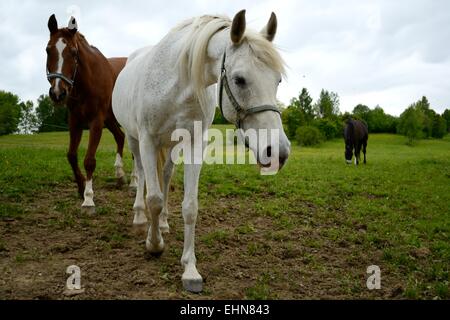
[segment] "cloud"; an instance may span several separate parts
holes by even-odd
[[[288,79],[281,84],[278,97],[285,103],[298,94],[302,87],[307,87],[316,100],[322,87],[340,94],[341,110],[350,110],[358,103],[364,103],[372,107],[379,104],[388,112],[398,115],[411,103],[425,95],[429,98],[433,108],[440,112],[450,106],[450,55],[450,28],[446,27],[450,19],[450,2],[443,0],[405,0],[391,1],[387,0],[359,1],[355,0],[335,1],[330,0],[308,1],[287,0],[283,1],[254,1],[246,0],[238,2],[197,0],[193,1],[150,1],[140,0],[118,1],[21,1],[0,1],[0,89],[11,91],[18,94],[23,100],[30,99],[35,100],[39,95],[48,91],[48,84],[45,78],[45,47],[48,40],[47,20],[52,13],[56,14],[60,25],[66,25],[70,14],[77,16],[80,30],[91,44],[95,45],[107,56],[124,56],[141,47],[158,42],[171,28],[184,19],[203,14],[224,14],[232,16],[242,8],[247,8],[247,21],[252,28],[259,30],[266,23],[271,11],[276,11],[279,22],[278,34],[275,40],[289,66]]]

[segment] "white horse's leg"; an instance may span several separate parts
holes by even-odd
[[[153,143],[147,133],[141,135],[139,142],[139,145],[141,160],[143,167],[147,189],[146,204],[151,216],[151,225],[148,231],[148,234],[146,242],[146,247],[149,252],[155,254],[161,253],[164,249],[164,241],[159,226],[159,217],[163,207],[163,197],[158,177],[157,162],[158,150]],[[138,183],[140,183],[138,177]]]
[[[145,226],[148,221],[145,210],[144,193],[145,184],[144,171],[142,166],[140,154],[138,141],[133,138],[128,136],[128,140],[130,148],[134,156],[135,167],[134,169],[137,175],[137,187],[135,201],[133,207],[134,216],[133,223],[134,226],[137,227]]]
[[[182,205],[182,212],[184,220],[184,248],[181,262],[185,269],[182,278],[183,286],[185,290],[192,292],[202,292],[202,277],[198,272],[196,267],[195,246],[195,227],[198,210],[198,185],[201,168],[201,164],[185,164],[184,169],[184,199]]]
[[[169,225],[167,220],[169,215],[168,208],[168,196],[170,187],[170,183],[174,170],[174,164],[170,156],[171,152],[169,151],[167,155],[167,159],[164,166],[163,175],[163,199],[164,203],[162,211],[159,220],[160,225],[160,229],[162,233],[168,233],[170,229],[169,230]]]
[[[136,161],[134,158],[133,163],[133,167],[131,172],[130,179],[129,189],[134,190],[136,190],[138,187],[138,181],[137,183],[138,178],[136,170]]]
[[[116,155],[116,159],[114,164],[115,170],[115,175],[119,184],[125,184],[126,182],[125,171],[124,173],[123,166],[123,162],[122,158],[118,152]]]

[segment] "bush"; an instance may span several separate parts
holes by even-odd
[[[408,139],[408,144],[413,146],[414,141],[422,137],[423,123],[423,113],[417,108],[415,104],[413,104],[402,113],[399,120],[397,131],[401,134],[405,135]]]
[[[337,123],[331,119],[319,119],[314,122],[314,126],[318,128],[325,139],[330,140],[335,138],[339,135],[340,131],[339,131]]]
[[[325,139],[319,129],[313,126],[302,126],[297,129],[296,134],[296,139],[299,145],[306,146],[311,146],[316,145],[320,143]]]

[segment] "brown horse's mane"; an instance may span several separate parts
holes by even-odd
[[[72,32],[67,28],[63,28],[59,30],[64,36],[65,37],[69,38],[73,36],[74,37],[74,41],[77,45],[79,49],[82,48],[89,49],[93,53],[99,54],[103,56],[103,55],[100,50],[96,47],[90,44],[89,43],[84,35],[78,31],[77,31],[75,35],[72,35]]]
[[[80,44],[90,49],[95,51],[97,53],[103,55],[100,50],[96,47],[92,45],[90,45],[86,38],[82,33],[78,32],[75,35],[76,39],[75,39],[78,45],[80,45]]]

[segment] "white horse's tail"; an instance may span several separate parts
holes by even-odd
[[[168,149],[162,147],[158,153],[157,162],[157,169],[159,181],[161,189],[163,188],[164,179],[163,178],[163,173],[165,164],[167,159]]]

